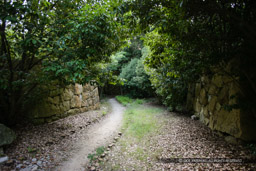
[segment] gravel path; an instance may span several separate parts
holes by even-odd
[[[149,134],[139,141],[133,137],[127,135],[125,129],[122,130],[123,134],[119,132],[123,115],[124,107],[118,103],[115,99],[108,99],[109,105],[102,105],[100,110],[88,112],[68,117],[51,123],[38,126],[27,125],[16,129],[17,140],[10,146],[6,149],[5,153],[9,156],[10,160],[4,165],[0,166],[0,170],[7,171],[13,170],[26,171],[46,171],[57,170],[61,171],[98,170],[125,170],[129,171],[150,170],[154,171],[171,170],[256,170],[256,163],[217,163],[195,163],[173,162],[167,160],[169,159],[176,158],[180,159],[185,158],[197,158],[212,159],[216,158],[227,159],[238,159],[255,158],[247,147],[241,144],[236,145],[228,144],[223,137],[212,131],[208,127],[197,121],[192,120],[187,116],[170,112],[164,110],[155,116],[155,120],[158,122],[159,126],[153,134]],[[91,153],[95,153],[95,149],[102,146],[107,147],[103,157],[102,156],[90,164],[87,156]],[[151,104],[146,104],[142,108],[160,108]],[[112,112],[108,112],[110,104],[112,107]],[[106,116],[102,114],[108,113]]]
[[[112,108],[112,112],[102,121],[98,123],[93,125],[88,131],[89,132],[83,136],[86,137],[86,138],[78,142],[75,146],[76,148],[72,151],[73,155],[69,160],[65,162],[58,168],[55,170],[66,171],[77,171],[84,170],[84,166],[89,162],[88,157],[87,159],[88,154],[93,153],[97,147],[104,146],[110,143],[113,139],[118,133],[117,131],[118,131],[121,125],[122,118],[122,114],[124,109],[124,107],[119,104],[115,99],[110,99],[109,101],[111,104]]]
[[[155,117],[159,124],[159,126],[153,134],[146,135],[140,140],[130,136],[125,132],[112,149],[108,153],[108,154],[96,169],[97,170],[107,170],[146,171],[150,170],[154,171],[173,170],[251,170],[256,170],[256,158],[246,146],[241,144],[234,145],[228,143],[224,140],[225,136],[221,136],[217,133],[211,130],[199,121],[191,120],[191,118],[187,116],[170,112],[163,110],[163,112],[156,115]],[[208,162],[191,162],[184,160],[187,159],[196,160],[196,158],[203,159],[209,159]],[[254,163],[241,163],[239,159],[250,159]],[[156,106],[148,105],[144,105],[144,108],[159,108]],[[211,162],[211,159],[223,159],[223,161],[219,160],[218,162]],[[238,162],[235,160],[231,163],[229,159],[238,159]],[[173,157],[177,159],[176,161],[172,161]]]
[[[21,125],[16,127],[15,131],[17,138],[14,143],[5,149],[5,154],[9,157],[9,161],[3,165],[0,165],[0,171],[6,171],[15,170],[24,171],[67,170],[81,170],[83,165],[85,165],[88,160],[87,155],[96,148],[96,147],[108,142],[118,129],[122,119],[122,112],[124,108],[115,99],[111,99],[107,102],[103,102],[100,109],[70,116],[53,122],[37,126],[31,125]]]

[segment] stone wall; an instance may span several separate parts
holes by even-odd
[[[255,135],[256,127],[256,119],[247,112],[244,112],[239,109],[229,108],[233,105],[237,104],[237,100],[240,92],[239,85],[239,78],[232,78],[224,74],[217,73],[212,76],[202,76],[200,80],[194,85],[190,85],[189,90],[187,103],[194,104],[189,107],[194,109],[195,114],[199,117],[201,122],[205,123],[207,125],[213,130],[215,130],[229,134],[237,138],[240,138],[246,140],[256,140],[256,133]]]
[[[29,113],[30,118],[34,123],[38,124],[46,122],[50,122],[67,116],[92,110],[98,109],[100,105],[99,104],[99,99],[98,90],[97,86],[93,86],[89,84],[84,85],[74,84],[76,85],[71,85],[66,88],[61,88],[51,87],[49,91],[49,96],[45,98],[33,107]]]

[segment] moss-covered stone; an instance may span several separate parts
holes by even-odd
[[[228,95],[229,89],[230,88],[227,84],[226,86],[222,87],[219,93],[218,94],[218,102],[222,104],[224,104],[228,103],[228,99],[229,99]]]
[[[228,100],[228,102],[230,105],[238,103],[237,102],[237,98],[239,93],[239,89],[237,85],[235,83],[231,83],[229,87],[228,97],[229,95]]]
[[[195,97],[199,97],[201,89],[201,83],[196,83],[195,90]]]
[[[241,137],[243,140],[250,141],[256,141],[256,120],[252,113],[243,111],[241,111],[241,118],[240,118],[242,133]]]
[[[73,115],[79,113],[80,113],[80,109],[71,109],[66,113],[69,115]]]
[[[254,116],[248,111],[243,111],[236,109],[229,111],[225,110],[225,105],[232,105],[237,104],[238,98],[240,93],[239,86],[237,85],[239,78],[235,78],[235,79],[224,73],[218,68],[213,68],[213,75],[211,79],[207,79],[210,77],[205,76],[201,77],[199,82],[195,84],[195,93],[192,101],[191,99],[189,103],[193,103],[193,107],[196,116],[197,114],[200,118],[200,121],[208,125],[211,129],[226,133],[238,138],[245,140],[252,141],[256,141],[256,120]]]
[[[74,94],[76,95],[80,95],[83,91],[83,86],[79,84],[75,84],[74,89]]]
[[[211,122],[214,124],[212,126],[214,130],[216,130],[227,133],[234,136],[238,138],[241,137],[242,133],[241,127],[240,124],[240,110],[233,110],[230,112],[226,110],[222,109],[218,112],[215,112],[213,116],[210,121]]]
[[[201,105],[199,101],[199,98],[197,98],[195,104],[194,109],[196,113],[199,113],[201,110]]]
[[[60,102],[60,96],[57,96],[53,97],[48,97],[47,101],[48,99],[48,103],[49,102],[53,104],[58,105]]]
[[[215,107],[217,111],[220,111],[222,107],[220,104],[220,103],[217,102],[216,105],[216,107]]]
[[[89,106],[92,106],[93,105],[93,101],[94,100],[90,99],[88,101]]]
[[[218,88],[213,84],[212,83],[209,87],[209,89],[208,94],[211,95],[217,95],[218,91]]]
[[[8,145],[12,143],[16,138],[16,136],[14,132],[14,131],[2,124],[0,124],[0,147],[4,145]]]
[[[61,95],[62,101],[67,101],[71,100],[73,96],[73,92],[69,89],[65,89]]]
[[[65,101],[61,103],[60,107],[61,113],[63,113],[67,111],[71,108],[70,103],[70,101]]]
[[[201,88],[200,95],[200,99],[199,99],[201,104],[204,105],[206,105],[208,100],[206,96],[206,92],[204,88],[202,90]]]
[[[43,102],[34,107],[33,111],[32,109],[32,113],[31,115],[35,118],[43,118],[50,117],[54,115],[60,114],[61,112],[60,107],[57,105],[51,104],[46,101],[43,101]]]
[[[70,85],[68,86],[64,89],[59,89],[55,87],[57,86],[45,87],[45,89],[49,88],[50,93],[48,97],[45,97],[42,101],[37,103],[36,106],[32,107],[30,112],[28,112],[30,117],[29,117],[35,125],[36,124],[40,124],[46,122],[51,122],[57,119],[70,115],[98,108],[99,107],[98,102],[99,102],[98,89],[96,86],[91,86],[87,84],[83,86],[78,84],[74,84],[76,85]]]
[[[77,96],[74,96],[71,100],[71,108],[80,108],[82,104],[82,101],[79,96],[75,95]]]
[[[43,118],[35,118],[37,119],[32,119],[32,123],[35,125],[39,125],[45,123],[45,119]]]
[[[89,98],[89,93],[87,92],[83,92],[82,95],[82,100],[85,101]]]
[[[50,91],[49,94],[50,97],[53,97],[61,95],[63,92],[63,88],[55,88],[55,89]]]
[[[222,87],[223,86],[223,82],[222,77],[223,76],[215,74],[213,77],[211,82],[213,82],[211,83],[218,87]]]
[[[217,96],[211,96],[211,100],[210,98],[208,107],[209,111],[213,111],[212,112],[215,110],[215,106],[217,101]]]
[[[87,112],[88,110],[88,108],[86,107],[84,107],[80,109],[80,113]]]
[[[88,100],[83,100],[82,103],[82,105],[80,106],[84,107],[88,107],[89,105],[87,101]]]

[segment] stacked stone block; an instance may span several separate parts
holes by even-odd
[[[88,84],[84,85],[76,84],[75,85],[71,85],[66,88],[51,88],[50,92],[48,97],[44,99],[35,106],[34,106],[30,112],[30,117],[34,123],[39,123],[50,122],[70,115],[74,115],[75,114],[97,109],[100,107],[98,90],[97,86],[95,86]]]
[[[240,138],[246,140],[256,140],[256,134],[251,131],[256,129],[255,119],[249,117],[249,114],[239,109],[231,108],[230,107],[236,104],[239,96],[240,91],[239,86],[239,78],[232,78],[226,74],[217,73],[210,77],[206,75],[202,76],[199,82],[192,86],[190,88],[188,97],[193,99],[188,99],[188,101],[193,102],[193,109],[195,113],[200,119],[200,121],[204,123],[209,126],[213,130],[215,130],[229,134],[237,138]]]

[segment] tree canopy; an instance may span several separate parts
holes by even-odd
[[[55,79],[61,85],[66,85],[72,83],[86,83],[94,77],[90,68],[96,63],[100,61],[107,61],[112,52],[117,50],[122,44],[121,40],[125,33],[125,29],[120,22],[121,18],[119,6],[119,1],[102,1],[58,0],[27,0],[9,1],[5,0],[0,2],[1,11],[0,18],[0,34],[1,38],[0,47],[0,89],[1,111],[5,114],[0,117],[6,122],[15,122],[16,115],[24,109],[25,102],[29,102],[31,94],[39,92],[38,87],[44,85],[51,84]]]
[[[185,102],[185,92],[189,83],[196,82],[203,73],[210,74],[213,67],[219,67],[224,71],[226,66],[232,61],[233,67],[228,74],[235,77],[238,76],[243,84],[240,84],[242,93],[242,98],[246,99],[247,108],[252,108],[255,101],[253,97],[256,95],[255,86],[256,79],[254,69],[256,63],[255,56],[255,41],[256,37],[255,32],[256,22],[255,18],[256,14],[256,5],[255,1],[249,0],[233,0],[229,1],[221,0],[196,0],[192,1],[184,0],[169,0],[165,1],[159,0],[135,0],[125,4],[126,11],[130,11],[131,17],[137,22],[129,22],[133,26],[137,25],[140,31],[147,33],[145,42],[151,48],[151,55],[146,58],[145,64],[148,68],[153,69],[153,78],[160,96],[162,96],[164,101],[169,104],[173,104]],[[174,99],[167,102],[168,97]],[[242,103],[246,100],[240,100]]]
[[[0,110],[5,114],[0,117],[5,122],[15,122],[17,114],[24,113],[24,109],[41,94],[42,87],[49,85],[63,86],[74,83],[85,83],[93,79],[98,81],[100,88],[110,84],[123,83],[123,90],[135,95],[145,95],[152,90],[151,83],[166,105],[176,108],[184,105],[189,84],[197,81],[203,73],[211,74],[212,68],[217,67],[225,71],[225,67],[232,61],[232,67],[227,74],[240,78],[240,85],[242,93],[240,107],[252,108],[256,114],[254,107],[256,91],[255,56],[256,1],[250,0],[195,0],[191,1],[185,0],[132,0],[128,1],[116,0],[112,1],[101,0],[4,0],[0,2],[1,11],[0,16]],[[129,46],[123,46],[126,41]]]

